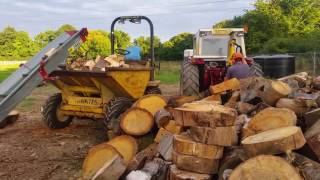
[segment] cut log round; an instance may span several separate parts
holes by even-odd
[[[211,176],[206,174],[202,174],[186,171],[178,169],[175,165],[171,165],[170,168],[169,180],[210,180],[211,178]]]
[[[268,130],[278,128],[296,125],[297,121],[297,117],[293,111],[285,108],[274,108],[270,107],[265,109],[261,111],[252,118],[248,123],[246,127],[248,130],[254,132],[254,134]]]
[[[238,115],[236,110],[231,108],[225,107],[221,105],[211,105],[200,103],[194,103],[180,108],[176,108],[174,112],[173,111],[174,120],[175,118],[177,124],[183,126],[205,126],[209,127],[226,126],[233,126],[235,122],[237,115]]]
[[[280,81],[269,81],[269,83],[266,83],[265,86],[263,86],[261,93],[261,97],[264,102],[272,106],[275,105],[278,100],[287,96],[291,93],[291,88],[287,84]]]
[[[123,161],[123,159],[119,156],[121,155],[117,155],[105,163],[102,168],[99,169],[92,179],[93,180],[106,180],[104,179],[113,180],[118,180],[125,171],[126,170],[126,166]]]
[[[90,149],[84,161],[82,168],[83,177],[86,179],[90,179],[91,178],[95,175],[97,171],[103,167],[105,163],[110,162],[111,164],[118,155],[119,157],[119,152],[113,147],[112,146],[105,143],[97,145]]]
[[[246,161],[240,165],[233,171],[232,172],[229,178],[229,180],[302,180],[301,176],[299,174],[294,167],[287,162],[283,159],[279,157],[268,155],[261,155],[250,159]]]
[[[163,127],[169,123],[169,121],[173,119],[173,118],[170,112],[169,112],[165,109],[163,108],[158,111],[156,113],[154,117],[155,123],[156,123],[158,128],[159,128]]]
[[[305,133],[305,137],[309,146],[312,150],[317,156],[320,161],[320,120],[319,120],[310,127]]]
[[[108,142],[106,143],[108,144],[115,148],[123,157],[125,165],[126,164],[127,164],[133,159],[136,154],[138,150],[138,145],[135,139],[135,138],[132,137],[127,135],[121,135],[123,136],[118,136],[112,139]]]
[[[305,100],[299,99],[292,99],[286,98],[282,98],[276,103],[276,107],[282,108],[286,108],[291,110],[295,112],[297,116],[301,117],[302,116],[306,113],[310,111],[311,109],[311,107],[308,107],[306,104]]]
[[[173,144],[173,148],[177,153],[194,156],[203,158],[214,159],[221,159],[223,154],[223,148],[224,147],[220,146],[209,145],[193,141],[191,138],[185,135],[175,135],[174,138]]]
[[[235,126],[224,127],[220,127],[212,128],[208,127],[192,126],[190,129],[190,137],[195,141],[206,144],[221,146],[229,146],[236,145],[238,141],[237,133],[236,128]]]
[[[146,110],[141,108],[134,107],[129,109],[121,116],[120,125],[121,129],[127,134],[137,136],[144,135],[148,133],[152,128],[154,124],[153,116],[150,112]]]
[[[174,164],[180,169],[193,172],[207,174],[214,174],[218,172],[219,162],[219,160],[215,159],[211,159],[196,157],[194,156],[184,155],[173,151],[172,157],[173,161]]]
[[[261,154],[277,154],[282,153],[301,148],[306,142],[305,138],[304,137],[300,128],[295,126],[288,126],[290,127],[286,127],[269,130],[261,133],[250,136],[241,141],[248,156],[255,156]]]
[[[155,115],[156,112],[163,108],[167,105],[166,100],[160,95],[151,94],[142,97],[134,103],[133,107],[137,107],[145,109],[151,113],[153,115]]]
[[[223,92],[230,90],[236,90],[240,89],[240,83],[238,79],[236,78],[231,78],[233,79],[228,80],[216,85],[212,86],[210,86],[210,90],[209,88],[211,94],[215,94]]]

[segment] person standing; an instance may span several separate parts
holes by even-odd
[[[232,66],[228,68],[227,73],[225,77],[225,80],[232,79],[232,78],[243,79],[249,77],[250,68],[249,66],[244,59],[242,53],[238,53],[240,52],[233,54],[233,64]]]

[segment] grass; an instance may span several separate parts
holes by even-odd
[[[179,82],[180,76],[180,66],[181,62],[179,61],[160,61],[160,71],[158,70],[156,70],[156,74],[155,77],[156,79],[161,81],[162,84],[174,84],[178,82]]]
[[[12,65],[0,65],[0,82],[1,82],[6,79],[9,75],[19,67],[19,64],[16,64]]]

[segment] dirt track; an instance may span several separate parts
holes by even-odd
[[[59,180],[64,179],[78,179],[81,175],[81,168],[83,160],[89,148],[96,144],[105,141],[105,133],[100,123],[90,120],[77,120],[72,123],[70,127],[58,130],[49,130],[44,124],[41,119],[40,108],[47,98],[56,91],[51,87],[41,87],[36,90],[17,108],[20,113],[20,117],[17,122],[3,129],[0,129],[0,179],[55,179]],[[164,95],[173,95],[178,93],[178,85],[162,85],[161,88]]]

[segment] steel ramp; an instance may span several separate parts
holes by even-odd
[[[81,41],[87,34],[87,30],[85,29],[80,30],[82,31],[66,32],[62,34],[48,45],[36,55],[23,65],[17,70],[13,73],[4,81],[0,85],[0,123],[6,118],[10,111],[12,111],[26,96],[30,95],[33,90],[41,83],[43,79],[39,73],[40,63],[43,58],[46,63],[45,66],[46,71],[49,73],[56,69],[59,64],[64,63],[68,55],[68,49],[75,45],[79,45]]]

